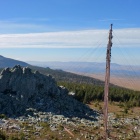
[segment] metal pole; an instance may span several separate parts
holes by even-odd
[[[105,136],[105,140],[107,140],[109,134],[108,129],[108,96],[109,90],[110,76],[110,68],[111,54],[112,40],[113,36],[112,35],[112,28],[113,24],[112,23],[110,29],[109,34],[109,38],[107,47],[106,58],[106,71],[105,80],[104,95],[104,122]]]

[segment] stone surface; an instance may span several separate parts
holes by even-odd
[[[40,111],[45,112],[50,112],[53,114],[58,115],[62,115],[66,117],[76,117],[92,119],[96,119],[96,118],[99,114],[95,111],[91,110],[90,108],[78,101],[68,94],[68,90],[66,88],[62,87],[58,87],[56,82],[55,81],[50,75],[46,76],[41,74],[37,71],[33,73],[31,69],[27,67],[22,68],[21,66],[17,65],[16,66],[10,69],[11,68],[6,68],[1,72],[0,77],[0,114],[5,114],[10,117],[25,116],[29,115],[34,117],[34,113],[36,113]]]

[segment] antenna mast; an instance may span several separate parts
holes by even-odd
[[[109,90],[110,76],[110,68],[111,54],[112,40],[113,36],[112,35],[112,28],[113,24],[112,23],[110,29],[109,34],[109,38],[107,47],[106,58],[106,71],[105,80],[104,95],[104,121],[105,135],[105,140],[107,140],[109,134],[108,127],[108,96]]]

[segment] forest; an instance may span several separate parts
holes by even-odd
[[[103,98],[104,92],[104,86],[100,85],[96,85],[90,84],[81,83],[63,82],[58,82],[58,85],[61,85],[65,87],[70,91],[75,93],[74,98],[84,103],[89,103],[93,101],[103,101],[104,97]],[[136,91],[120,87],[111,86],[109,90],[109,101],[112,102],[119,102],[121,106],[123,102],[128,108],[129,108],[133,107],[138,106],[140,107],[140,91]]]

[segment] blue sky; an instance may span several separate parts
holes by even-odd
[[[123,64],[133,64],[140,65],[140,58],[139,54],[140,50],[140,7],[139,9],[140,1],[138,0],[23,0],[5,0],[7,1],[0,0],[0,43],[1,55],[25,61],[95,61],[100,62],[105,61],[105,57],[107,40],[110,23],[114,24],[113,28],[114,36],[113,40],[112,57],[112,62]]]

